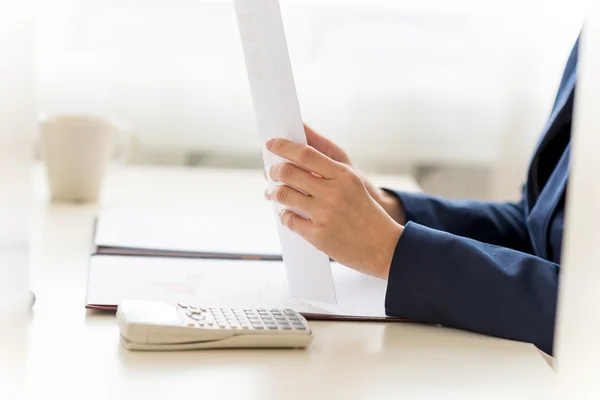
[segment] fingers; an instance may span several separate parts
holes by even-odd
[[[314,225],[308,220],[288,210],[284,210],[279,214],[281,223],[286,227],[292,231],[298,234],[308,241],[312,234]]]
[[[281,163],[273,166],[270,171],[269,176],[276,182],[282,182],[307,194],[313,196],[323,191],[319,184],[324,182],[322,179],[291,163]]]
[[[276,139],[270,139],[266,144],[267,149],[273,153],[281,157],[292,161],[301,167],[316,173],[326,179],[333,179],[339,175],[342,171],[341,164],[333,160],[311,147],[306,145],[295,143],[285,139],[278,138]]]
[[[281,185],[272,190],[270,195],[270,199],[293,210],[303,214],[311,218],[312,209],[311,204],[314,200],[312,197],[305,195],[290,187],[285,185]]]

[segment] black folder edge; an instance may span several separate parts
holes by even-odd
[[[229,254],[174,250],[151,249],[141,248],[133,248],[113,246],[108,246],[98,245],[96,241],[97,228],[99,218],[97,215],[93,222],[92,247],[92,251],[91,255],[135,256],[144,257],[159,257],[182,258],[217,259],[242,260],[280,261],[284,261],[282,255],[272,254]]]

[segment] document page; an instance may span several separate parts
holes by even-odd
[[[234,3],[245,60],[258,130],[264,144],[268,139],[278,137],[306,144],[306,139],[290,62],[281,14],[278,0],[234,0]],[[281,224],[278,215],[282,207],[274,202],[274,211],[290,290],[293,295],[304,299],[335,304],[336,300],[335,290],[328,257]],[[263,149],[265,171],[269,171],[272,165],[284,161]],[[270,188],[274,188],[276,183],[269,181]]]
[[[132,257],[97,255],[90,258],[86,304],[90,308],[101,306],[115,307],[124,299],[165,301],[221,307],[264,308],[272,307],[293,309],[304,314],[334,319],[338,318],[371,319],[386,318],[384,305],[387,283],[383,280],[362,274],[336,263],[331,265],[338,295],[337,304],[321,303],[303,300],[291,294],[288,287],[285,268],[281,261],[188,259],[184,258]]]

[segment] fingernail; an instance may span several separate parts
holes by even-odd
[[[274,138],[269,139],[266,143],[266,148],[269,149],[271,148],[276,139]]]

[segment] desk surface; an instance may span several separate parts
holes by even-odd
[[[311,322],[315,335],[314,343],[306,350],[232,350],[156,353],[128,352],[120,347],[114,315],[84,310],[88,257],[90,250],[93,218],[99,209],[97,205],[49,205],[42,174],[37,182],[36,227],[33,243],[31,285],[38,295],[38,303],[28,325],[24,344],[27,351],[27,369],[30,398],[93,399],[241,398],[258,399],[340,398],[349,399],[407,398],[414,399],[458,398],[462,399],[537,398],[554,374],[532,345],[502,340],[450,329],[409,323],[365,323]],[[270,207],[262,196],[264,186],[260,172],[134,167],[115,172],[108,176],[101,205],[105,208],[187,208],[191,210],[227,210],[234,212],[270,213]],[[378,183],[409,191],[419,190],[414,181],[406,177],[380,177],[375,179]]]

